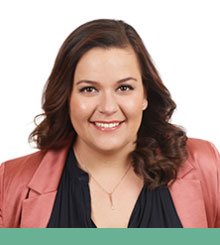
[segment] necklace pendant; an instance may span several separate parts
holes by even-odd
[[[109,194],[109,197],[111,205],[111,209],[114,210],[115,210],[115,209],[112,198],[112,194],[113,193]]]

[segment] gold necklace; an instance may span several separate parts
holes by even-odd
[[[81,164],[86,170],[91,177],[96,183],[108,196],[110,201],[112,211],[113,210],[115,210],[115,205],[114,207],[112,195],[117,188],[125,177],[129,170],[131,166],[131,164],[128,168],[120,180],[116,185],[111,192],[106,191],[104,187],[98,182],[90,172],[86,166],[82,164],[82,162],[80,158],[79,157],[78,155],[78,159],[79,159]]]

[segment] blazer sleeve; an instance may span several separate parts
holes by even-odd
[[[1,228],[5,227],[3,225],[3,217],[2,213],[3,201],[3,182],[4,168],[4,164],[1,164],[0,167],[0,228]]]
[[[217,149],[214,145],[215,144],[210,143],[214,152],[215,162],[216,162],[217,176],[217,196],[216,200],[218,200],[216,204],[217,206],[217,213],[215,225],[216,228],[220,228],[220,155]]]

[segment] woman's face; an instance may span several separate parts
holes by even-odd
[[[141,123],[143,110],[147,108],[147,103],[142,82],[141,74],[136,56],[132,48],[111,48],[107,49],[99,48],[93,48],[84,54],[79,61],[75,70],[73,88],[70,99],[70,116],[72,124],[77,134],[77,142],[98,151],[112,152],[121,150],[125,148],[134,149],[135,145],[133,144],[136,139],[138,130]]]

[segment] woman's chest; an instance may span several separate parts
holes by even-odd
[[[96,227],[101,228],[127,228],[138,199],[140,195],[141,191],[143,187],[143,183],[144,182],[140,181],[135,183],[137,185],[122,187],[116,191],[112,193],[111,198],[109,194],[100,189],[96,186],[94,184],[90,184],[91,210],[91,218],[96,226]]]

